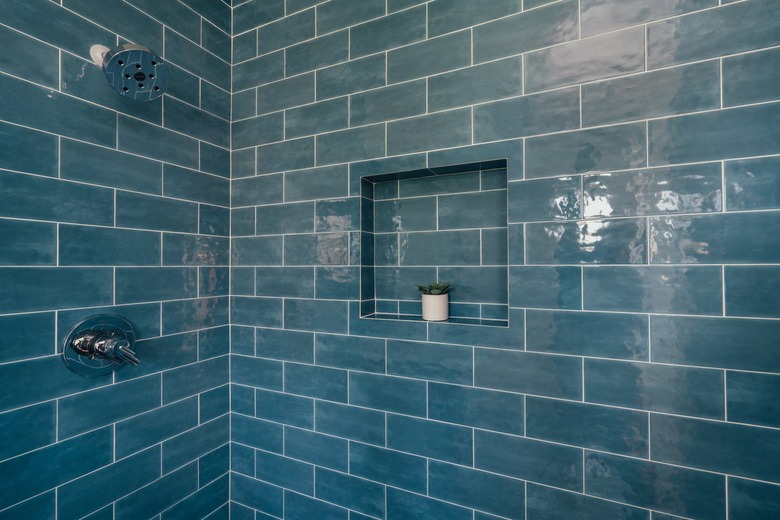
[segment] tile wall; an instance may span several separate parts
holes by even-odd
[[[229,468],[229,157],[231,6],[220,1],[3,0],[0,17],[0,209],[0,519],[56,519],[228,518]],[[115,376],[85,378],[69,371],[58,356],[60,341],[77,322],[99,312],[127,317],[137,326],[139,367],[123,367]],[[95,43],[112,47],[127,40],[153,48],[169,62],[172,80],[169,94],[157,102],[139,103],[120,98],[109,87],[101,70],[89,61],[89,47]]]
[[[231,514],[233,518],[434,519],[775,519],[780,507],[780,434],[776,396],[780,383],[780,267],[780,245],[776,236],[780,163],[780,52],[780,4],[773,0],[360,0],[252,0],[234,5],[232,149],[232,391]],[[509,244],[509,329],[359,319],[357,272],[360,177],[500,158],[507,158]]]

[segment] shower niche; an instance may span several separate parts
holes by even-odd
[[[451,283],[455,288],[450,292],[450,323],[504,327],[509,326],[508,289],[507,160],[489,161],[361,177],[361,290],[360,317],[366,319],[422,321],[421,295],[416,286],[437,282]]]

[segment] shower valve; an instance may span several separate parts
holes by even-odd
[[[62,354],[63,360],[67,367],[78,374],[86,376],[99,376],[108,374],[127,364],[138,365],[139,359],[133,350],[136,336],[135,330],[131,323],[125,319],[118,316],[108,315],[96,315],[85,319],[76,325],[64,339],[62,343]]]
[[[104,332],[106,331],[87,330],[80,333],[71,341],[71,347],[78,353],[91,359],[99,358],[103,358],[118,364],[128,362],[133,365],[138,365],[139,361],[135,353],[131,349],[131,345],[129,341],[123,337],[119,336],[113,331]]]

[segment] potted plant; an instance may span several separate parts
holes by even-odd
[[[447,283],[436,282],[428,285],[418,285],[418,289],[423,293],[422,298],[422,314],[423,320],[430,321],[446,321],[449,316],[448,310],[449,296],[449,291],[453,289],[452,285]]]

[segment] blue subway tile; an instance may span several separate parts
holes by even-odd
[[[197,333],[186,333],[173,336],[168,336],[140,341],[136,342],[135,351],[143,363],[137,366],[124,368],[122,372],[116,374],[116,380],[126,380],[155,373],[197,361]]]
[[[281,49],[280,51],[275,52],[235,64],[233,71],[232,85],[234,93],[235,92],[254,87],[284,78],[284,53]],[[250,43],[255,42],[250,39]],[[253,48],[251,52],[256,52]]]
[[[528,397],[526,401],[526,436],[533,438],[606,451],[614,453],[646,457],[648,453],[648,413],[582,403],[559,401],[544,398]],[[565,425],[578,424],[578,428],[570,428]]]
[[[290,394],[273,392],[260,389],[256,390],[256,415],[260,418],[294,426],[309,429],[313,429],[314,413],[314,400],[307,398],[295,396]]]
[[[506,267],[439,267],[439,281],[450,283],[455,287],[450,296],[450,302],[490,303],[507,304],[507,271]]]
[[[582,368],[580,359],[572,357],[488,349],[477,349],[475,353],[474,380],[476,386],[515,392],[579,400],[582,392]]]
[[[348,395],[347,378],[348,372],[343,370],[290,363],[285,363],[284,370],[284,392],[333,401],[346,402]]]
[[[316,38],[300,44],[285,49],[285,70],[288,77],[308,71],[321,68],[348,60],[349,50],[349,42],[348,31],[345,30]]]
[[[495,190],[476,193],[438,196],[438,219],[439,229],[452,229],[498,227],[505,227],[507,222],[507,190]]]
[[[710,112],[653,121],[649,122],[649,160],[652,165],[661,165],[688,162],[700,162],[750,156],[768,155],[780,151],[778,144],[778,131],[772,122],[780,116],[780,103]]]
[[[286,456],[318,465],[341,471],[346,471],[348,466],[348,440],[329,436],[301,429],[286,427],[284,434],[284,452]],[[325,403],[318,401],[316,405],[316,414],[319,421],[319,410]]]
[[[233,355],[231,358],[231,372],[230,379],[232,383],[268,389],[281,391],[283,386],[283,363],[276,361]]]
[[[231,297],[231,323],[239,325],[245,325],[265,327],[281,327],[283,314],[282,299],[262,298]]]
[[[780,486],[735,478],[728,478],[728,491],[729,501],[728,512],[729,518],[740,519],[770,520],[780,507]]]
[[[368,126],[318,135],[316,139],[316,164],[321,165],[349,162],[385,156],[385,124]]]
[[[315,348],[317,364],[339,368],[373,372],[385,372],[385,348],[383,340],[367,338],[336,335],[317,334],[315,342]]]
[[[162,517],[165,520],[185,520],[192,517],[209,511],[213,511],[226,502],[229,497],[229,477],[226,475],[207,485],[202,487],[196,492],[182,500],[172,507],[163,512]],[[218,520],[215,516],[214,520]]]
[[[418,80],[376,89],[352,95],[350,99],[350,121],[352,125],[364,125],[419,115],[426,112],[426,80]]]
[[[723,311],[721,269],[717,267],[603,267],[585,268],[583,277],[584,307],[590,310],[606,310],[663,313],[674,313],[718,315]]]
[[[532,138],[526,141],[526,178],[570,175],[598,170],[617,170],[641,167],[646,165],[647,158],[645,124],[640,122],[631,124],[584,130],[568,133]]]
[[[506,59],[466,68],[451,72],[431,77],[427,80],[428,96],[428,111],[437,111],[515,96],[521,94],[522,86],[522,60],[518,57],[512,57]],[[485,81],[486,76],[491,81]]]
[[[180,133],[127,117],[119,116],[117,136],[119,150],[168,162],[190,168],[196,168],[199,162],[198,141]]]
[[[57,177],[57,136],[14,125],[0,123],[0,167],[7,169],[38,174],[53,177]],[[63,152],[65,148],[65,144],[71,141],[63,140]],[[66,156],[63,154],[63,163]],[[63,168],[63,178],[65,176]]]
[[[229,456],[230,454],[230,446],[226,443],[225,445],[205,455],[198,460],[198,478],[199,486],[205,487],[205,484],[213,481],[221,476],[225,476],[229,470],[230,462]]]
[[[282,262],[282,237],[278,236],[265,236],[261,237],[257,237],[237,238],[232,241],[231,262],[234,265],[280,265]]]
[[[312,363],[314,358],[313,334],[304,332],[269,329],[256,329],[256,355],[259,357],[265,357],[273,359],[288,361],[294,361],[306,363]]]
[[[722,371],[640,363],[628,363],[589,359],[585,363],[585,400],[594,403],[717,419],[724,419],[724,383]]]
[[[355,475],[420,493],[425,493],[427,489],[427,464],[424,458],[387,449],[356,443],[350,443],[350,473]]]
[[[316,168],[294,172],[285,173],[284,185],[285,193],[285,201],[293,201],[342,197],[348,195],[348,170],[346,166],[330,166],[332,167]]]
[[[55,490],[51,490],[0,512],[0,519],[5,520],[14,520],[20,518],[54,518],[56,514],[56,494]],[[108,513],[113,514],[113,508],[109,506]],[[103,520],[100,518],[94,518],[89,517],[88,520]]]
[[[243,445],[234,442],[230,444],[230,470],[234,472],[249,476],[254,476],[255,472],[255,449]],[[231,423],[231,429],[234,427]]]
[[[779,179],[777,175],[778,170],[777,166],[778,158],[767,158],[725,162],[726,210],[753,209],[774,209],[780,207],[780,201],[777,196],[778,190],[774,187]]]
[[[334,0],[324,5],[317,8],[317,34],[323,34],[349,26],[357,24],[364,21],[385,15],[385,6],[382,0],[366,0],[362,2],[357,6],[350,2],[350,0]]]
[[[670,2],[658,3],[651,0],[633,0],[628,4],[615,0],[586,0],[582,7],[582,32],[584,36],[602,33],[629,26],[635,25],[711,7],[718,3],[714,0],[674,0]]]
[[[286,110],[285,115],[285,136],[289,139],[343,129],[349,127],[349,99],[345,96]]]
[[[519,54],[573,40],[578,37],[578,6],[576,2],[569,0],[564,2],[556,3],[547,8],[512,15],[474,28],[474,58],[477,63],[511,55]],[[546,30],[552,26],[556,27],[555,31]],[[526,10],[534,6],[524,5]]]
[[[1,414],[0,419],[0,453],[0,460],[4,460],[23,453],[54,443],[57,438],[56,423],[56,402],[51,401]]]
[[[164,233],[163,238],[163,265],[170,266],[204,266],[225,265],[229,264],[229,239],[221,237],[213,237],[201,235],[189,235]],[[125,243],[124,247],[133,247],[132,239],[135,233],[137,237],[142,237],[141,232],[129,232],[125,231],[126,237],[121,235],[113,240]],[[148,237],[159,239],[159,233],[147,233],[146,242],[150,245],[154,243]],[[156,247],[152,246],[149,261],[150,265],[156,249],[160,245],[157,239]],[[122,261],[115,264],[123,265]]]
[[[284,303],[285,323],[285,328],[318,332],[341,333],[347,333],[348,320],[347,315],[348,310],[346,302],[320,300],[286,299]]]
[[[63,301],[67,307],[83,307],[91,305],[111,305],[112,284],[110,268],[88,268],[17,267],[13,268],[0,268],[0,312],[19,312],[51,309],[63,306]],[[78,287],[79,291],[73,291],[73,287]]]
[[[165,58],[175,63],[202,78],[225,90],[230,89],[230,65],[186,38],[166,28],[165,33]]]
[[[400,248],[398,252],[401,260],[401,265],[410,266],[467,265],[480,265],[481,256],[479,247],[480,241],[480,233],[477,229],[467,231],[444,231],[433,233],[401,233],[399,240]],[[447,224],[462,227],[466,226],[452,220],[460,220],[453,215],[456,205],[462,209],[463,205],[458,204],[458,199],[450,200],[445,207],[444,197],[440,197],[440,211],[447,214],[440,214],[441,218],[447,217]],[[395,235],[389,235],[394,243]],[[471,200],[481,200],[472,197]],[[384,237],[380,234],[377,238]],[[484,207],[479,205],[480,210]]]
[[[260,296],[288,297],[309,298],[314,297],[314,269],[310,267],[263,267],[257,269],[256,276],[256,288],[255,295]]]
[[[167,302],[162,303],[162,328],[163,334],[174,334],[187,331],[228,324],[229,318],[229,299],[225,297],[217,297],[213,298],[204,298]]]
[[[526,262],[530,264],[551,264],[555,265],[568,264],[647,264],[647,232],[645,219],[621,219],[623,220],[586,221],[543,224],[526,224],[525,236],[527,249]]]
[[[467,144],[471,144],[472,125],[471,108],[453,110],[434,114],[419,116],[387,124],[387,155],[395,155],[441,148],[448,148]]]
[[[198,425],[198,402],[196,398],[191,398],[161,407],[131,418],[118,422],[115,426],[115,437],[117,458],[122,458],[179,434]]]
[[[316,401],[316,427],[317,431],[371,444],[384,444],[385,434],[385,413],[358,407],[320,401]]]
[[[780,273],[776,267],[749,267],[725,267],[725,274],[726,314],[732,316],[777,317],[780,313],[780,301],[777,294],[773,289]]]
[[[199,225],[198,229],[200,233],[212,235],[227,236],[230,234],[230,210],[224,207],[212,206],[203,204],[199,206]]]
[[[0,472],[7,475],[14,475],[15,486],[4,486],[0,491],[0,507],[5,508],[107,465],[111,462],[113,442],[110,428],[104,428],[50,446],[0,463]]]
[[[655,68],[680,63],[695,61],[777,45],[780,41],[780,37],[771,21],[780,15],[779,5],[769,0],[760,0],[754,2],[738,3],[689,15],[649,24],[647,33],[648,49],[648,68]]]
[[[316,298],[328,299],[357,300],[360,296],[360,283],[359,268],[355,267],[318,267],[316,270]]]
[[[407,10],[379,18],[375,20],[355,26],[350,28],[350,55],[351,59],[424,40],[426,35],[427,9],[422,6],[417,8]]]
[[[381,54],[347,62],[342,64],[318,70],[316,74],[316,96],[318,100],[327,99],[386,85],[385,84],[386,70],[385,55]]]
[[[475,430],[475,467],[481,469],[512,477],[579,492],[582,488],[583,471],[582,464],[583,457],[581,449],[512,436]]]
[[[230,438],[229,425],[229,416],[226,415],[164,442],[162,447],[163,459],[163,472],[168,473],[173,469],[180,467],[226,444]]]
[[[556,221],[580,219],[582,211],[581,207],[583,198],[579,177],[560,177],[551,179],[540,179],[508,184],[508,222]]]
[[[402,341],[388,341],[387,348],[387,373],[390,374],[415,378],[468,385],[472,383],[473,361],[473,353],[472,348],[432,343],[421,343]]]
[[[266,452],[258,451],[256,454],[256,478],[260,479],[281,487],[303,493],[309,494],[313,494],[314,484],[314,468],[312,465],[293,460],[285,457]]]
[[[780,58],[780,52],[776,49],[764,51],[723,59],[723,73],[724,105],[730,106],[769,101],[778,99],[778,95],[773,86],[778,82],[777,69]]]
[[[326,520],[347,520],[350,514],[348,510],[332,505],[326,502],[310,498],[304,495],[286,491],[284,497],[284,509],[286,518],[316,518]]]
[[[225,120],[171,98],[166,97],[164,103],[165,107],[165,127],[221,147],[229,147],[230,141],[229,123]]]
[[[321,468],[316,468],[316,479],[315,490],[316,496],[329,502],[377,517],[384,517],[385,507],[385,487],[377,483]]]
[[[303,12],[277,20],[262,27],[257,32],[257,47],[260,53],[264,54],[284,48],[314,37],[315,33],[315,10],[307,10]]]
[[[314,100],[314,72],[302,75],[264,85],[257,88],[257,111],[258,115],[274,112],[288,108],[313,102]]]
[[[257,173],[261,174],[312,167],[315,163],[314,157],[315,149],[314,138],[303,138],[301,139],[283,141],[262,146],[257,149]]]
[[[238,180],[232,183],[232,207],[260,205],[282,202],[283,196],[283,174],[277,174],[275,175],[265,175]]]
[[[431,419],[517,434],[522,434],[523,428],[523,400],[522,396],[502,392],[459,386],[429,383],[428,413]]]
[[[283,449],[283,426],[280,424],[236,414],[234,412],[231,419],[231,433],[233,441],[262,450],[278,453],[282,453]]]
[[[387,447],[396,450],[469,466],[473,464],[473,431],[469,428],[451,425],[423,419],[417,419],[390,414],[387,417]]]
[[[137,267],[118,268],[115,273],[116,293],[116,303],[129,303],[160,300],[169,300],[195,297],[197,288],[197,276],[196,269],[191,267]]]
[[[197,232],[198,218],[198,205],[194,203],[147,195],[118,191],[116,197],[116,225],[123,227],[193,233]]]
[[[164,176],[163,189],[165,196],[223,206],[228,206],[230,202],[230,184],[228,180],[217,176],[202,173],[170,165],[164,165]]]
[[[512,519],[521,519],[525,517],[525,483],[519,480],[504,477],[493,474],[472,469],[433,461],[429,461],[429,496],[453,503],[497,514]]]
[[[489,2],[481,2],[475,3],[468,0],[450,0],[450,1],[429,6],[429,34],[433,36],[446,33],[516,13],[521,10],[521,3],[517,0],[496,0]]]
[[[0,265],[18,266],[31,265],[55,265],[57,256],[57,236],[55,224],[0,219],[0,235],[9,243],[13,244],[13,246],[0,251]],[[90,265],[88,264],[61,264],[65,265]],[[68,226],[61,229],[70,229]]]
[[[229,277],[229,268],[225,267],[199,267],[199,284],[198,293],[200,297],[217,296],[227,296],[230,290]],[[226,300],[204,300],[221,307],[226,304]],[[227,318],[226,314],[223,318]]]
[[[651,416],[651,430],[652,456],[653,460],[694,468],[769,481],[777,481],[780,452],[778,448],[779,431],[771,429],[655,414]]]
[[[168,371],[163,374],[162,400],[166,404],[228,383],[228,358],[224,356]]]
[[[284,128],[283,123],[283,112],[278,112],[272,114],[260,116],[235,122],[232,125],[232,134],[231,147],[234,149],[243,148],[281,141],[283,137]]]
[[[545,308],[552,309],[581,309],[582,287],[581,270],[577,267],[512,267],[509,271],[510,298],[509,305],[515,307]]]
[[[678,213],[700,213],[720,211],[722,207],[721,165],[717,162],[687,166],[646,169],[626,172],[599,174],[584,177],[583,209],[585,218],[601,216],[605,217],[673,214]]]
[[[533,351],[632,360],[648,360],[649,342],[648,321],[646,317],[626,314],[565,312],[528,310],[526,314],[526,350]]]
[[[461,31],[440,37],[430,39],[394,50],[387,53],[387,80],[389,84],[427,76],[471,65],[471,42],[470,31]]]
[[[350,372],[349,382],[350,404],[411,415],[426,416],[427,398],[426,383],[421,381],[389,376]]]
[[[160,474],[160,449],[153,448],[107,466],[89,475],[70,482],[60,487],[57,492],[57,508],[58,518],[69,519],[81,518],[87,514],[92,512],[159,478]],[[84,489],[89,487],[88,482],[94,478],[109,481],[122,480],[123,485],[111,487],[96,497]]]
[[[564,520],[569,519],[572,511],[576,511],[578,516],[583,520],[594,520],[610,518],[616,520],[649,520],[650,511],[610,501],[600,499],[578,493],[567,492],[544,486],[529,484],[527,490],[527,520]]]
[[[775,396],[780,388],[780,375],[754,374],[742,372],[734,372],[728,371],[726,375],[727,401],[728,418],[730,421],[775,427],[780,425],[777,402],[770,396]]]
[[[252,478],[236,474],[232,474],[230,484],[230,498],[240,504],[244,504],[263,513],[267,513],[276,517],[282,517],[283,513],[283,490],[275,486],[261,482]]]
[[[449,503],[432,499],[421,495],[410,493],[394,488],[387,488],[387,520],[400,520],[408,518],[420,517],[432,520],[472,520],[472,511]]]
[[[319,233],[317,234],[301,234],[284,237],[284,264],[289,266],[300,265],[349,265],[349,235],[345,233]]]

